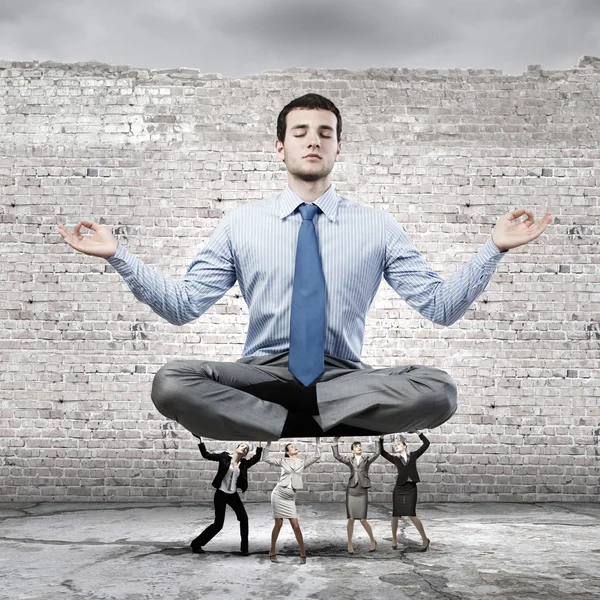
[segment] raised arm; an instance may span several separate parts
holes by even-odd
[[[383,437],[379,437],[379,454],[385,458],[385,459],[394,464],[396,464],[396,460],[395,457],[390,454],[385,450],[384,446]]]
[[[203,457],[204,458],[209,460],[218,461],[219,461],[221,454],[217,454],[208,452],[205,445],[201,440],[198,446],[200,451]]]
[[[413,458],[416,459],[420,457],[428,448],[430,446],[430,442],[427,437],[423,434],[422,433],[418,433],[419,437],[423,443],[422,444],[415,452],[411,453]]]
[[[262,460],[268,464],[273,466],[277,466],[281,467],[282,462],[281,459],[276,459],[270,458],[270,452],[271,442],[269,441],[264,449],[262,453]]]
[[[335,437],[332,445],[332,449],[333,455],[336,460],[345,464],[349,466],[350,465],[350,461],[347,457],[342,457],[339,452],[339,437]]]
[[[367,464],[369,464],[369,465],[378,459],[381,454],[381,452],[378,444],[377,450],[374,453],[370,454],[367,458]]]
[[[393,216],[386,214],[386,255],[384,269],[384,276],[389,285],[412,307],[425,317],[435,323],[447,326],[451,325],[461,317],[487,286],[498,263],[508,249],[527,243],[538,237],[546,228],[551,220],[549,214],[536,223],[531,213],[522,209],[501,217],[490,238],[464,266],[445,280],[433,270],[429,264],[415,248],[401,226]],[[527,221],[515,222],[525,213],[528,217]]]
[[[321,455],[320,438],[316,438],[316,447],[315,454],[304,462],[304,468],[307,468],[321,459]]]
[[[236,282],[236,273],[230,245],[230,221],[227,215],[220,223],[208,243],[200,250],[182,279],[168,279],[133,255],[123,245],[119,244],[108,228],[89,221],[80,221],[71,233],[63,224],[59,225],[59,232],[67,244],[79,252],[106,259],[122,277],[136,298],[172,324],[182,325],[199,317],[228,291]],[[90,236],[82,236],[82,227],[89,229],[94,233]]]
[[[260,461],[263,450],[263,448],[259,445],[256,450],[255,454],[254,455],[251,459],[246,459],[247,468],[251,467]]]

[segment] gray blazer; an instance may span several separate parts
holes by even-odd
[[[365,489],[371,488],[371,483],[368,472],[371,463],[372,463],[381,455],[379,450],[371,455],[362,457],[360,463],[358,463],[354,455],[350,458],[346,457],[340,455],[338,444],[336,443],[332,445],[333,454],[335,459],[345,464],[349,467],[351,472],[347,488],[359,486]]]
[[[298,459],[294,460],[284,456],[283,458],[270,458],[269,454],[271,442],[268,442],[263,451],[262,460],[268,464],[281,467],[280,478],[277,485],[285,487],[290,486],[295,490],[299,490],[303,489],[303,483],[302,476],[304,469],[315,463],[321,459],[321,448],[317,446],[315,455],[305,460]]]

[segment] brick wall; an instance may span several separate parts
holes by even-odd
[[[448,329],[419,318],[384,283],[368,316],[363,360],[380,367],[417,362],[446,368],[460,384],[460,407],[453,420],[431,433],[432,448],[421,460],[421,499],[440,501],[491,500],[597,500],[599,488],[600,382],[599,202],[600,164],[600,59],[585,57],[570,71],[545,71],[535,65],[518,77],[496,71],[378,69],[361,71],[290,69],[232,80],[191,70],[159,71],[92,63],[76,64],[0,62],[0,176],[2,252],[0,302],[0,478],[2,499],[29,501],[45,499],[152,499],[193,500],[210,498],[214,465],[202,461],[190,434],[157,414],[148,395],[154,372],[169,359],[184,357],[231,360],[241,355],[248,312],[236,287],[194,324],[172,327],[135,300],[119,277],[104,261],[77,254],[62,242],[55,225],[88,217],[109,225],[132,251],[170,276],[179,276],[225,212],[242,203],[274,195],[286,183],[285,173],[273,152],[276,115],[287,100],[312,90],[328,96],[340,107],[344,118],[343,154],[335,176],[338,193],[393,212],[426,257],[443,275],[455,271],[486,240],[498,216],[517,205],[531,207],[539,217],[548,207],[556,217],[550,230],[536,243],[513,251],[501,263],[488,289],[464,318]],[[348,471],[328,454],[307,473],[304,499],[341,500]],[[277,476],[264,463],[251,471],[248,499],[266,500]],[[380,459],[373,467],[373,500],[390,501],[393,467]]]

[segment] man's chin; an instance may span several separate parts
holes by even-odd
[[[331,172],[318,171],[320,172],[298,172],[292,173],[295,177],[305,182],[315,182],[327,178]]]

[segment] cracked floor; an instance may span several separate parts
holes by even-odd
[[[212,503],[195,504],[0,503],[0,600],[137,600],[248,599],[381,600],[386,599],[471,600],[587,600],[600,599],[600,504],[566,503],[530,504],[421,504],[418,510],[432,544],[428,552],[417,552],[420,538],[410,522],[401,522],[398,550],[391,549],[390,507],[371,503],[368,516],[379,544],[376,552],[368,553],[368,539],[358,522],[355,526],[355,556],[347,554],[345,508],[343,504],[298,502],[299,515],[308,553],[307,565],[301,565],[292,529],[285,523],[278,545],[279,563],[270,564],[268,551],[272,519],[268,503],[245,503],[250,520],[250,557],[239,555],[238,523],[229,509],[223,531],[206,547],[206,555],[192,555],[187,545],[212,519]]]

